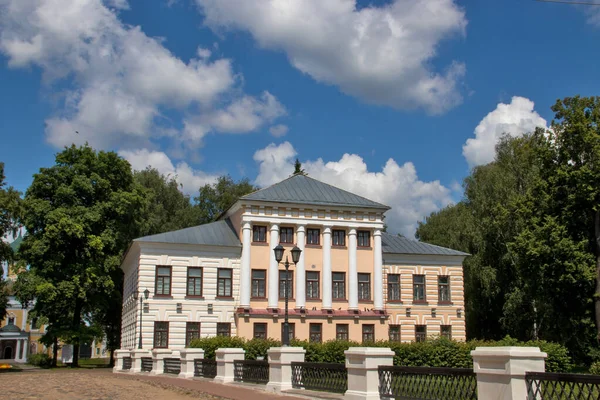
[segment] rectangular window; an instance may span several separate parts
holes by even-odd
[[[357,238],[358,244],[357,242],[358,247],[370,247],[370,232],[368,231],[358,231],[357,234]]]
[[[257,298],[262,298],[266,297],[266,270],[255,270],[253,269],[251,273],[252,275],[252,297]]]
[[[154,324],[154,348],[168,348],[169,324],[169,322],[155,321]]]
[[[266,242],[266,226],[253,226],[253,241],[256,242]]]
[[[400,325],[389,325],[389,341],[396,342],[400,342]]]
[[[37,317],[35,318],[33,318],[31,322],[31,330],[35,330],[40,328],[38,326],[38,321]]]
[[[427,332],[426,325],[416,325],[415,328],[415,341],[418,342],[423,342],[426,340],[427,336]]]
[[[306,274],[306,299],[319,299],[320,294],[319,290],[320,286],[319,277],[319,272],[309,271]]]
[[[425,301],[426,299],[425,286],[425,275],[413,275],[413,300],[416,301]]]
[[[15,321],[15,317],[8,317],[8,321],[7,324],[10,325],[14,325]]]
[[[289,339],[290,341],[294,339],[295,339],[295,323],[289,323],[289,332],[288,330],[289,335]],[[284,323],[282,323],[281,326],[281,337],[283,340],[284,334]]]
[[[343,300],[346,298],[345,285],[345,278],[346,274],[342,272],[333,272],[332,275],[332,298],[335,300]]]
[[[293,228],[287,227],[282,227],[284,228],[280,228],[280,243],[294,243],[294,232]]]
[[[186,347],[189,347],[192,340],[200,338],[200,322],[186,322]]]
[[[231,323],[217,323],[217,336],[222,336],[227,337],[231,336]]]
[[[441,337],[443,337],[449,340],[452,340],[452,326],[450,325],[441,325]]]
[[[217,297],[232,297],[232,269],[218,269],[218,288]]]
[[[202,296],[202,286],[203,272],[202,268],[196,267],[188,267],[187,272],[187,296]]]
[[[307,229],[306,242],[306,244],[313,245],[319,245],[320,243],[320,230],[318,229]]]
[[[358,296],[359,300],[371,300],[370,281],[370,274],[366,273],[358,273]]]
[[[375,342],[374,325],[372,324],[363,324],[362,327],[362,341],[365,342]]]
[[[400,284],[401,286],[400,278],[400,274],[387,274],[387,285],[388,283],[387,293],[388,301],[401,301],[400,292]]]
[[[310,326],[309,337],[309,341],[315,343],[321,343],[322,341],[322,324],[320,323],[311,323]]]
[[[286,270],[279,270],[279,299],[285,299],[286,281]],[[294,297],[293,290],[293,272],[289,271],[287,273],[287,288],[288,300]]]
[[[345,241],[346,233],[344,230],[333,230],[332,233],[332,242],[333,246],[344,246],[346,245]]]
[[[443,303],[449,303],[451,302],[450,291],[450,281],[449,276],[438,276],[438,302]]]
[[[347,341],[349,340],[349,325],[347,324],[337,324],[336,327],[336,340],[340,340]]]
[[[100,348],[96,348],[96,355],[99,355],[100,353]]]
[[[162,296],[169,296],[171,293],[171,280],[172,266],[156,266],[155,287],[155,295]]]
[[[253,338],[258,339],[267,339],[267,324],[265,323],[254,323],[253,328]]]

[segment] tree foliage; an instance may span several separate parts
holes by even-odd
[[[207,184],[201,187],[199,191],[199,195],[194,199],[200,216],[199,222],[204,223],[213,222],[224,212],[230,207],[241,197],[259,189],[252,185],[248,179],[243,179],[236,183],[230,176],[223,176],[218,178],[217,182],[213,184]]]

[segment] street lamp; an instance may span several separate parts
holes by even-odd
[[[143,292],[144,296],[139,298],[140,300],[140,335],[139,340],[138,349],[142,349],[142,328],[143,308],[143,301],[148,299],[150,293],[148,289],[144,289],[146,290]],[[134,300],[137,300],[139,296],[139,291],[137,290],[133,293]]]
[[[288,308],[289,293],[288,289],[289,281],[289,268],[290,264],[286,255],[286,260],[284,264],[286,272],[286,279],[284,287],[285,299],[285,314],[283,335],[282,342],[283,346],[290,346],[289,335]],[[280,244],[273,249],[277,263],[280,264],[283,258],[284,248]],[[302,250],[295,245],[291,252],[292,256],[292,260],[295,266],[298,263]]]

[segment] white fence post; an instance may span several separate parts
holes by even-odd
[[[178,378],[194,378],[195,367],[194,363],[195,359],[204,359],[204,350],[197,348],[186,348],[180,350],[180,355],[181,369]]]
[[[266,387],[268,391],[279,392],[293,388],[292,387],[292,371],[291,362],[304,362],[306,351],[301,347],[274,347],[267,350],[269,366],[269,381]]]
[[[344,395],[344,399],[359,400],[379,400],[379,383],[378,366],[392,366],[395,353],[390,348],[362,347],[352,347],[344,352],[346,356],[346,366],[348,373],[348,389]]]
[[[215,382],[224,383],[234,382],[234,361],[239,360],[244,360],[245,350],[238,348],[220,348],[216,350],[217,374],[214,380]]]
[[[168,349],[153,349],[152,352],[152,360],[153,364],[152,371],[149,373],[152,375],[159,375],[164,373],[164,358],[168,358],[172,353],[172,351]]]
[[[539,347],[479,347],[470,353],[473,357],[474,371],[477,376],[478,399],[495,400],[522,400],[527,398],[527,393],[525,377],[525,372],[544,372],[546,353],[540,351]]]
[[[123,358],[128,357],[130,356],[130,352],[129,350],[125,350],[119,349],[120,350],[116,350],[114,356],[115,360],[115,364],[113,368],[113,372],[123,372]]]
[[[132,363],[132,368],[130,372],[135,373],[139,373],[141,372],[142,362],[141,358],[144,357],[152,357],[150,350],[137,349],[131,351]]]

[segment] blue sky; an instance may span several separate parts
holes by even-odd
[[[459,184],[473,166],[492,161],[494,141],[503,131],[516,136],[552,121],[551,105],[562,96],[598,94],[600,8],[517,0],[490,1],[470,0],[410,0],[355,2],[351,0],[307,1],[169,0],[0,0],[0,111],[2,142],[0,152],[9,184],[25,191],[38,168],[52,165],[55,153],[68,143],[89,141],[95,148],[119,151],[137,170],[150,164],[163,172],[177,175],[188,194],[226,172],[235,178],[247,177],[262,187],[287,177],[297,156],[311,176],[391,205],[388,221],[392,230],[411,235],[419,219],[461,197]]]

